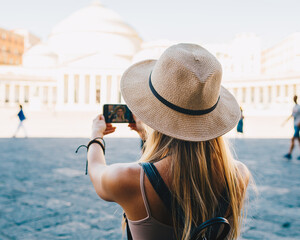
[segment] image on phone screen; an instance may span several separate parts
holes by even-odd
[[[134,121],[132,114],[127,105],[123,104],[104,104],[103,107],[103,114],[105,118],[106,123],[133,123]]]

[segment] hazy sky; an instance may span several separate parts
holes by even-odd
[[[300,30],[300,0],[190,0],[101,0],[102,4],[118,13],[122,18],[138,32],[143,39],[147,41],[151,40],[166,39],[177,41],[183,41],[203,43],[217,43],[228,42],[234,37],[236,33],[245,32],[255,32],[262,40],[263,46],[268,46],[281,40],[288,35],[292,33]],[[0,27],[7,29],[22,28],[28,29],[33,33],[43,39],[46,39],[53,26],[75,11],[90,4],[93,0],[0,0]]]

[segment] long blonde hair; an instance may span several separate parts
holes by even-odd
[[[231,226],[230,239],[235,239],[239,236],[242,217],[243,202],[245,190],[247,184],[239,169],[235,164],[227,145],[222,137],[219,137],[211,140],[200,142],[192,142],[176,139],[165,135],[157,131],[153,130],[149,135],[145,145],[144,152],[140,160],[142,162],[154,162],[170,153],[172,160],[169,172],[171,179],[171,191],[173,195],[173,207],[172,211],[173,223],[177,239],[186,240],[190,238],[191,234],[191,229],[193,225],[198,225],[211,218],[215,217],[215,211],[225,190],[230,200],[228,210],[225,217],[230,218]],[[181,227],[176,216],[177,210],[174,203],[179,204],[183,212],[184,218],[184,226]]]

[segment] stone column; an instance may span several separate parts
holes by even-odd
[[[68,104],[69,104],[73,105],[74,103],[74,75],[71,75],[70,73],[68,80]]]
[[[246,104],[251,104],[251,87],[246,87],[246,99],[245,97],[246,101]]]
[[[53,91],[53,86],[49,86],[48,91],[48,104],[47,102],[48,106],[52,106],[53,104],[53,94],[54,96]]]
[[[57,87],[57,106],[62,106],[64,102],[64,75],[65,74],[61,73],[58,78]]]
[[[254,92],[255,96],[254,94],[254,103],[257,104],[260,102],[260,87],[256,86]]]
[[[269,99],[268,86],[264,86],[263,89],[263,103],[265,104],[269,103]]]
[[[29,87],[28,100],[29,104],[32,104],[33,97],[35,86],[30,84],[29,83]]]
[[[4,82],[0,82],[0,103],[2,106],[5,102],[5,86]]]
[[[243,100],[243,94],[242,87],[238,87],[237,90],[237,100],[239,104],[241,104]]]
[[[22,105],[24,102],[24,94],[25,88],[24,90],[24,85],[20,85],[19,90],[19,101]]]
[[[85,100],[85,76],[83,75],[78,74],[80,75],[78,75],[79,81],[79,101],[78,101],[80,105],[83,105]]]
[[[274,104],[276,102],[277,98],[277,86],[276,85],[272,85],[271,88],[271,103]]]
[[[101,93],[100,100],[100,104],[102,105],[107,103],[107,77],[106,75],[102,75],[101,78],[101,84],[100,95]]]
[[[113,75],[112,78],[111,82],[112,80],[111,95],[111,101],[114,103],[118,103],[118,80],[116,75]]]
[[[49,102],[49,95],[50,87],[49,86],[45,86],[43,87],[43,91],[45,102],[45,104],[48,104]]]
[[[291,99],[293,98],[294,94],[293,84],[289,84],[291,85],[288,85],[288,98]]]
[[[39,93],[38,94],[40,101],[41,104],[44,104],[44,87],[42,86],[38,86],[39,88]]]
[[[95,105],[96,103],[96,75],[90,75],[90,88],[89,101],[90,105]]]
[[[9,103],[10,105],[14,105],[15,101],[15,84],[13,83],[11,83],[9,87]]]
[[[285,85],[281,85],[280,88],[280,97],[281,101],[284,101],[285,95]]]

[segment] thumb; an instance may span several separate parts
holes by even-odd
[[[100,120],[104,120],[105,122],[105,119],[103,115],[101,114],[99,117]]]

